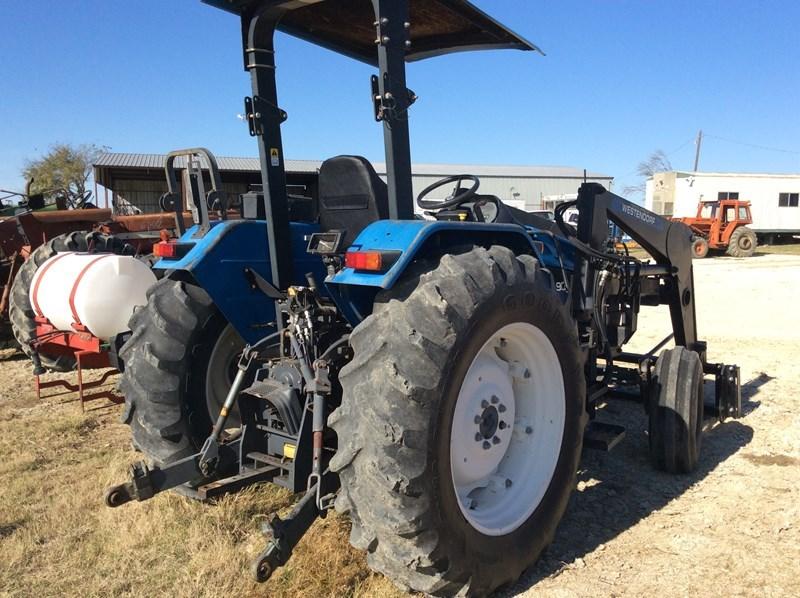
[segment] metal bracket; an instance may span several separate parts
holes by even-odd
[[[738,419],[742,414],[741,386],[740,385],[740,368],[736,365],[730,365],[718,364],[715,376],[715,399],[716,415],[720,422],[728,418]]]
[[[260,291],[269,298],[275,300],[283,300],[288,297],[278,289],[275,286],[249,267],[244,267],[244,274],[251,289]]]
[[[324,360],[321,359],[314,362],[314,376],[313,383],[307,385],[306,392],[325,394],[331,393],[332,388],[329,376],[330,369],[328,363]]]
[[[206,476],[212,475],[218,462],[219,456],[219,444],[213,435],[206,439],[200,453],[199,464],[200,471]]]
[[[274,104],[259,96],[248,96],[244,98],[245,108],[245,116],[248,126],[250,136],[254,137],[264,134],[264,130],[261,120],[263,116],[269,114],[279,117],[280,123],[285,122],[288,118],[288,114],[283,110]]]
[[[372,75],[370,79],[371,83],[371,95],[373,106],[375,120],[378,122],[397,119],[399,115],[395,109],[396,105],[396,101],[389,92],[383,95],[380,89],[380,81],[378,75]],[[412,90],[407,88],[407,105],[405,111],[412,106],[419,97]]]
[[[323,488],[323,478],[327,475],[327,471],[325,474],[313,473],[309,475],[307,487],[307,491],[311,491],[315,489],[315,500],[317,508],[320,517],[324,518],[328,510],[333,508],[337,494],[335,493],[322,494]]]
[[[129,471],[130,475],[130,481],[126,483],[108,489],[105,496],[105,502],[108,507],[116,507],[135,499],[139,501],[146,500],[153,497],[155,493],[150,475],[151,473],[148,466],[144,461],[132,464]]]
[[[371,81],[371,95],[374,111],[374,115],[376,122],[380,122],[384,119],[383,112],[383,103],[381,93],[379,87],[379,79],[377,75],[372,75],[370,79]]]

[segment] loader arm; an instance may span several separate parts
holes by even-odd
[[[597,183],[584,183],[579,190],[577,201],[579,216],[576,239],[599,253],[607,251],[609,236],[608,220],[612,222],[629,235],[647,251],[663,269],[664,293],[661,301],[669,306],[675,343],[697,351],[705,363],[705,353],[702,343],[698,344],[696,322],[691,247],[691,229],[683,223],[668,220],[610,192]],[[576,263],[573,301],[576,319],[585,321],[589,319],[594,305],[594,284],[590,284],[598,272],[588,258],[579,254]],[[661,269],[649,268],[653,272]]]

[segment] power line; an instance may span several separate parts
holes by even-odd
[[[800,155],[800,151],[772,147],[749,143],[735,140],[707,133],[704,133],[704,137],[711,138],[735,144],[762,150],[796,155]]]
[[[690,138],[682,144],[677,148],[665,154],[666,156],[670,156],[676,153],[691,143],[695,141],[695,137],[691,137],[693,138]]]
[[[689,144],[694,142],[696,138],[691,137],[680,145],[675,149],[668,152],[664,152],[664,156],[669,157],[683,149]],[[639,176],[639,171],[638,166],[637,168],[623,176],[622,178],[625,178],[636,175]]]

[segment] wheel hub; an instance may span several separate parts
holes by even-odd
[[[502,535],[514,530],[527,519],[544,496],[559,456],[565,416],[564,387],[559,361],[552,344],[542,331],[530,324],[520,322],[505,326],[489,338],[474,358],[462,382],[453,415],[450,443],[451,470],[455,492],[463,515],[475,529],[488,535]]]
[[[454,416],[459,423],[457,436],[451,439],[456,446],[453,464],[454,475],[460,483],[468,486],[483,479],[497,468],[507,449],[511,438],[513,418],[514,393],[507,363],[490,354],[480,354],[473,363],[462,386],[462,392]]]
[[[500,422],[500,416],[498,410],[494,405],[489,405],[479,417],[479,422],[478,424],[480,436],[484,439],[490,439],[494,437]]]

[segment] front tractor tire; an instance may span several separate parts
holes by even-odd
[[[704,408],[703,391],[703,369],[701,360],[697,353],[680,346],[663,351],[655,363],[650,389],[649,422],[649,444],[651,460],[656,469],[676,474],[690,473],[695,469],[699,461],[702,437]]]
[[[23,352],[30,357],[33,353],[30,343],[36,339],[36,315],[30,300],[31,283],[39,267],[46,261],[58,253],[96,251],[100,253],[113,253],[119,255],[133,255],[134,248],[113,236],[85,231],[76,231],[55,237],[36,248],[19,269],[12,285],[9,301],[9,315],[14,335]],[[75,369],[77,361],[73,354],[49,355],[39,352],[40,362],[47,370],[55,372],[67,372]]]
[[[727,250],[728,255],[735,257],[751,257],[755,252],[757,245],[757,236],[753,230],[745,226],[741,226],[732,233],[730,238]]]
[[[119,352],[125,366],[120,385],[126,401],[123,421],[131,427],[134,445],[157,465],[163,465],[193,454],[198,451],[209,434],[232,382],[238,360],[245,343],[214,304],[210,296],[201,288],[188,282],[164,278],[148,290],[148,304],[135,311],[130,321],[131,335]],[[239,427],[238,412],[232,412],[228,420],[229,429]]]
[[[703,237],[695,237],[692,242],[692,254],[693,258],[700,259],[706,258],[709,252],[709,248],[708,241]]]
[[[532,256],[516,256],[505,247],[494,247],[441,257],[441,261],[377,297],[374,313],[357,326],[350,338],[355,357],[342,371],[343,404],[328,419],[338,436],[339,447],[330,467],[340,475],[341,489],[335,506],[352,519],[351,544],[368,552],[368,564],[402,587],[438,596],[484,595],[517,579],[551,541],[575,483],[585,421],[585,379],[575,324],[551,287],[550,280]]]

